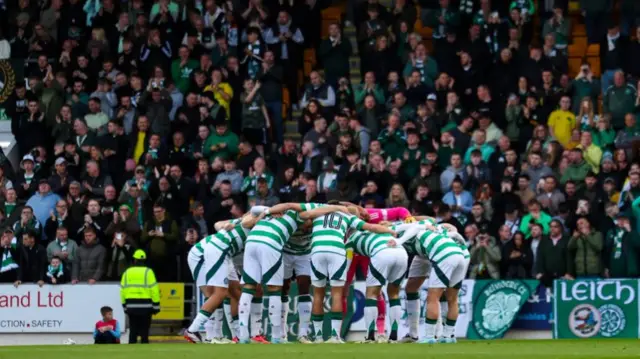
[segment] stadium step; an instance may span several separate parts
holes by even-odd
[[[356,27],[352,24],[349,26],[344,28],[343,32],[343,36],[347,37],[352,45],[353,51],[353,55],[349,59],[349,65],[350,69],[349,78],[351,84],[356,85],[360,83],[362,77],[360,73],[360,58],[357,52],[358,46],[356,34]]]

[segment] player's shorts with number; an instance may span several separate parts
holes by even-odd
[[[369,268],[366,280],[366,287],[383,286],[388,283],[399,285],[403,278],[407,270],[408,260],[408,256],[406,252],[403,248],[387,248],[378,252],[370,258]]]
[[[311,276],[311,254],[295,255],[291,254],[283,253],[284,275],[284,279],[291,279],[295,273],[296,276]]]
[[[242,281],[243,283],[255,285],[260,284],[279,286],[283,286],[284,276],[284,269],[282,256],[281,252],[267,245],[256,242],[247,242],[245,248],[244,255]]]
[[[312,252],[311,257],[311,273],[312,285],[316,287],[325,287],[328,281],[331,287],[337,287],[342,286],[346,283],[347,265],[347,260],[345,255],[329,252]]]
[[[469,259],[464,257],[463,255],[455,254],[433,264],[428,282],[428,288],[455,288],[460,286],[466,275],[469,264]]]
[[[432,265],[429,259],[417,255],[414,256],[408,271],[408,278],[428,277],[432,269]]]

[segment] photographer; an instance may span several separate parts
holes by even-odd
[[[471,279],[500,279],[500,270],[501,250],[495,238],[489,235],[489,227],[484,225],[479,228],[479,233],[476,237],[476,241],[471,248],[470,253],[470,264],[471,268],[470,275]]]
[[[553,9],[553,16],[544,24],[542,32],[542,38],[546,37],[548,34],[552,34],[556,42],[555,48],[559,50],[563,50],[567,48],[571,25],[569,20],[565,19],[562,6],[560,2],[556,2]]]
[[[106,280],[119,280],[124,272],[131,264],[132,255],[135,249],[135,245],[132,238],[124,231],[119,231],[114,233],[111,245],[107,252]]]
[[[577,228],[574,230],[573,235],[568,244],[569,255],[568,264],[568,271],[573,277],[578,278],[578,277],[587,278],[599,277],[602,273],[602,262],[601,257],[604,244],[602,233],[598,232],[593,229],[588,219],[583,217],[577,220]]]

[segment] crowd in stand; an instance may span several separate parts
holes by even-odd
[[[185,257],[192,244],[212,232],[214,222],[241,216],[251,204],[272,205],[281,202],[325,202],[336,198],[369,207],[405,207],[417,215],[429,215],[456,226],[469,242],[471,257],[470,278],[537,278],[549,285],[554,278],[601,277],[638,277],[640,273],[640,123],[639,65],[633,60],[640,56],[640,1],[620,0],[618,20],[610,0],[581,0],[588,41],[600,45],[601,78],[595,76],[588,62],[570,79],[567,52],[573,18],[567,16],[567,1],[496,0],[394,0],[389,8],[375,0],[349,1],[344,22],[330,24],[327,38],[321,38],[322,9],[331,4],[323,0],[136,0],[117,2],[110,0],[0,0],[0,59],[24,60],[26,66],[3,107],[20,151],[19,169],[0,156],[1,283],[92,283],[119,279],[137,248],[145,249],[159,281],[190,281]],[[288,91],[297,122],[300,137],[286,136],[283,118],[283,88]],[[317,65],[303,85],[298,79],[305,49],[316,49]],[[352,56],[359,56],[362,82],[351,84]],[[434,30],[428,42],[414,31],[417,19]],[[354,44],[343,32],[344,26],[356,28]]]

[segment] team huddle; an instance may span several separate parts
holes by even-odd
[[[187,258],[194,280],[206,299],[199,312],[185,333],[185,338],[194,343],[230,344],[235,343],[287,343],[288,292],[291,281],[295,279],[298,289],[298,343],[344,343],[340,334],[343,311],[343,290],[347,281],[349,251],[370,259],[366,281],[365,322],[368,330],[365,342],[455,343],[455,325],[458,315],[458,291],[467,271],[470,256],[464,239],[452,225],[436,223],[435,219],[428,217],[414,218],[404,209],[366,209],[347,203],[334,204],[284,203],[271,207],[255,206],[241,218],[215,223],[216,234],[205,237],[192,248]],[[384,285],[389,299],[388,319],[391,325],[388,333],[375,333],[378,314],[377,300]],[[404,338],[398,338],[398,328],[402,316],[400,286],[408,271],[408,280],[405,287],[409,332]],[[420,307],[419,290],[426,279],[428,286],[425,333],[419,333]],[[263,298],[266,294],[271,337],[269,342],[262,331]],[[328,286],[331,294],[330,312],[325,315],[324,298]],[[323,330],[324,316],[329,315],[331,325],[328,334]],[[222,327],[225,319],[233,339],[224,337]],[[436,338],[438,318],[442,318],[442,330]],[[206,340],[198,333],[203,325],[206,333]],[[413,259],[408,268],[409,254]]]

